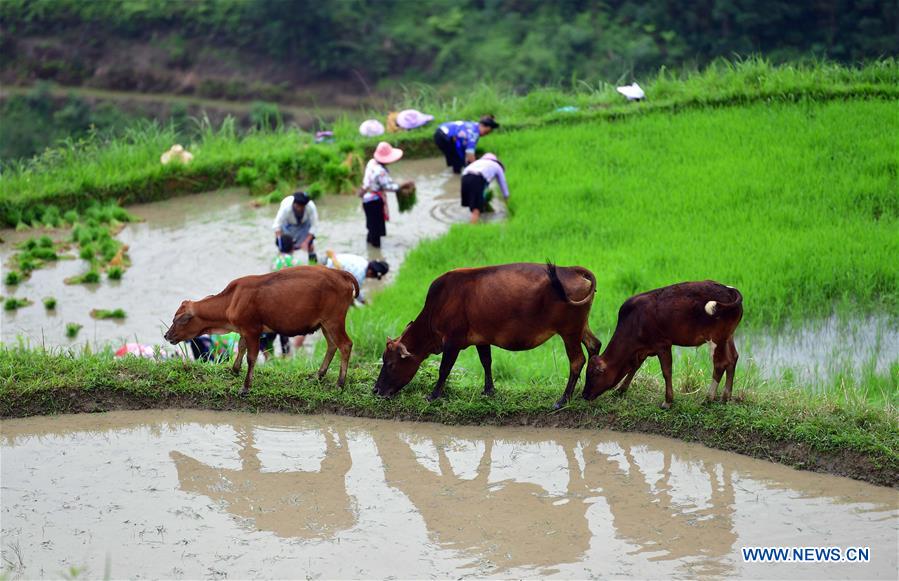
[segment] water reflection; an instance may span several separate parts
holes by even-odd
[[[343,432],[325,433],[324,458],[318,471],[292,471],[264,472],[255,441],[255,430],[242,427],[236,432],[239,446],[240,469],[230,469],[211,466],[178,451],[171,451],[169,455],[176,465],[180,490],[202,495],[220,503],[229,513],[249,521],[254,530],[270,531],[281,537],[319,538],[328,539],[356,524],[356,512],[345,485],[345,478],[352,465],[346,438]]]
[[[432,540],[443,548],[461,551],[480,564],[501,569],[555,565],[577,561],[588,548],[590,538],[583,497],[577,497],[580,486],[576,478],[570,481],[568,495],[560,497],[546,494],[545,489],[538,484],[508,480],[497,483],[490,482],[491,462],[495,445],[493,440],[482,441],[483,449],[473,479],[466,479],[456,475],[449,461],[444,444],[437,445],[436,450],[439,473],[426,468],[417,458],[411,447],[397,435],[375,435],[377,448],[383,463],[387,483],[403,492],[415,506],[425,521]],[[569,466],[575,465],[569,454]],[[559,503],[560,498],[565,498],[570,501]]]
[[[444,426],[320,416],[256,415],[175,410],[158,410],[1,421],[0,512],[4,549],[15,543],[27,557],[22,577],[51,576],[74,565],[98,575],[111,558],[113,576],[209,578],[223,571],[234,577],[321,577],[330,578],[502,576],[621,577],[777,577],[896,578],[899,498],[895,491],[845,479],[791,470],[786,467],[654,436],[577,430]],[[876,558],[866,566],[754,565],[741,562],[740,546],[870,546]]]

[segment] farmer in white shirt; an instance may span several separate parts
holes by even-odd
[[[461,205],[471,209],[471,223],[477,223],[481,214],[486,207],[485,192],[490,182],[496,179],[500,187],[504,199],[509,199],[509,192],[504,172],[504,166],[493,153],[486,153],[479,159],[466,166],[461,176]]]
[[[317,259],[314,248],[314,242],[318,218],[316,206],[305,192],[299,191],[284,198],[281,203],[273,224],[276,245],[280,247],[282,234],[287,234],[293,241],[294,249],[304,250],[308,253],[309,263],[316,263]]]
[[[386,262],[377,260],[369,261],[362,257],[354,254],[342,253],[338,254],[331,250],[327,250],[326,253],[327,258],[324,264],[326,267],[345,271],[353,275],[359,285],[360,291],[358,299],[363,305],[366,301],[363,292],[363,283],[366,278],[374,278],[380,280],[389,270],[389,266]]]

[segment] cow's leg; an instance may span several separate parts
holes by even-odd
[[[638,370],[639,370],[646,358],[641,358],[638,362],[635,368],[627,375],[622,383],[615,392],[621,396],[625,395],[625,394]]]
[[[563,337],[563,341],[565,345],[570,364],[570,371],[568,381],[563,396],[553,405],[554,409],[559,409],[565,405],[570,399],[581,372],[586,361],[581,345],[581,337]]]
[[[445,383],[457,359],[460,349],[454,346],[445,344],[443,348],[438,380],[432,392],[428,398],[428,401],[434,401],[442,396]]]
[[[254,333],[247,336],[245,345],[247,360],[247,372],[242,390],[240,391],[240,395],[247,395],[251,386],[252,382],[255,365],[259,351],[259,333]],[[243,336],[241,341],[243,344]]]
[[[586,348],[588,353],[588,357],[592,357],[599,354],[601,347],[601,341],[593,334],[588,325],[585,324],[582,338],[582,342]]]
[[[725,388],[722,398],[722,402],[726,403],[730,399],[732,391],[736,365],[739,358],[739,355],[736,349],[733,337],[730,337],[727,342],[727,346],[728,364],[726,368],[727,376]]]
[[[334,322],[330,330],[332,336],[341,355],[340,371],[338,377],[337,386],[342,388],[344,385],[353,344],[345,329],[345,318],[338,321]]]
[[[243,334],[241,336],[238,345],[238,352],[236,356],[231,370],[232,374],[236,376],[239,375],[242,364],[243,359],[245,354],[247,350],[247,344]]]
[[[709,343],[712,357],[713,371],[712,379],[708,391],[707,401],[712,402],[716,400],[719,383],[725,371],[727,362],[726,359],[727,343],[717,344],[712,340]]]
[[[327,348],[325,356],[317,374],[318,379],[320,380],[324,378],[335,354],[337,349],[336,343],[330,329],[326,325],[322,325],[321,329],[327,344]]]
[[[664,409],[669,409],[673,402],[672,369],[672,353],[670,347],[666,347],[657,353],[665,382],[666,391],[665,392],[665,402],[660,406]]]
[[[480,360],[484,369],[485,377],[485,381],[483,394],[489,396],[494,394],[494,385],[492,375],[492,362],[491,349],[490,345],[479,345],[477,348]]]

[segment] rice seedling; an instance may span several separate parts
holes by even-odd
[[[92,269],[82,274],[67,278],[64,282],[69,285],[76,284],[95,284],[99,283],[101,278],[98,270],[92,268]]]
[[[76,323],[66,323],[66,337],[72,339],[76,338],[78,334],[83,327],[83,325]]]
[[[11,270],[4,276],[4,283],[9,286],[17,285],[23,280],[23,276],[21,272],[13,270]]]
[[[47,297],[42,300],[46,310],[54,310],[57,305],[57,299],[53,297]]]
[[[28,299],[23,299],[15,297],[7,297],[4,302],[4,311],[14,311],[21,308],[31,305],[32,301]]]
[[[111,280],[121,280],[123,276],[124,271],[122,267],[117,266],[113,266],[108,269],[107,273],[107,277]]]
[[[90,316],[95,319],[105,320],[106,319],[122,319],[126,318],[126,312],[122,309],[118,308],[113,310],[99,309],[92,309],[90,312]]]

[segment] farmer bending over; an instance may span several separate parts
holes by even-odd
[[[436,130],[434,136],[435,143],[445,156],[447,166],[453,168],[454,173],[459,174],[464,166],[474,161],[477,142],[480,137],[488,134],[499,126],[493,115],[486,115],[476,123],[472,121],[458,121],[443,123]]]

